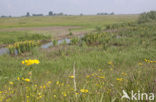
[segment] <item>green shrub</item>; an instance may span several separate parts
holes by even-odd
[[[71,32],[67,35],[72,36],[74,34]]]
[[[96,32],[100,33],[102,30],[103,29],[99,26],[96,26]]]
[[[57,40],[53,40],[53,46],[55,46],[59,43],[58,42]]]
[[[156,11],[149,11],[151,12],[146,12],[141,14],[138,20],[139,25],[140,23],[144,23],[154,21],[156,21]]]
[[[75,37],[71,39],[71,44],[78,44],[80,40],[78,37]]]

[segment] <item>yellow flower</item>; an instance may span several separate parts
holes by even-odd
[[[43,85],[43,89],[47,88],[45,87],[47,86]]]
[[[97,70],[100,72],[103,70],[99,69]]]
[[[11,85],[13,85],[13,82],[11,81],[8,83]]]
[[[145,62],[149,62],[147,61],[149,60],[145,59],[144,58]]]
[[[20,80],[19,76],[18,78],[17,76],[17,80]]]
[[[54,95],[54,99],[55,98],[58,96]]]
[[[24,80],[24,77],[22,77],[22,80]]]
[[[39,60],[35,59],[34,60],[30,59],[28,60],[26,60],[22,61],[22,64],[24,64],[28,66],[35,64],[39,64],[41,62]]]
[[[30,79],[27,78],[23,80],[27,81],[25,82],[30,82]]]
[[[119,81],[123,81],[123,78],[118,78],[115,80]]]
[[[102,76],[98,76],[99,78],[104,79],[106,77]]]
[[[64,92],[62,92],[62,95],[66,97],[68,95]]]
[[[58,81],[55,83],[58,85],[61,83]]]
[[[75,94],[77,95],[80,94],[76,92]]]
[[[145,59],[145,62],[150,63],[156,63],[156,61],[152,61]]]
[[[86,89],[81,89],[80,92],[84,93],[88,93],[88,90]]]
[[[41,62],[39,60],[35,59],[34,62],[35,64],[39,64]]]
[[[76,76],[71,75],[71,76],[68,77],[72,79]]]
[[[86,78],[89,78],[90,76],[91,75],[87,75]]]
[[[24,60],[23,62],[22,60],[22,64],[25,64]]]
[[[47,84],[51,84],[53,82],[49,81],[48,82]]]

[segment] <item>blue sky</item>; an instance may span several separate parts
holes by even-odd
[[[8,15],[19,16],[24,15],[27,13],[25,12],[35,13],[39,13],[48,14],[49,11],[59,12],[63,12],[67,14],[78,14],[82,13],[87,14],[95,14],[99,12],[114,12],[117,14],[131,14],[140,13],[146,11],[152,10],[156,10],[156,0],[0,0],[0,16],[3,15]]]

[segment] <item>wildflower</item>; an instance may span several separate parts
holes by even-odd
[[[91,75],[87,75],[86,78],[89,78],[90,76]]]
[[[99,69],[97,70],[100,72],[103,70]]]
[[[22,80],[24,80],[24,77],[22,77]]]
[[[37,99],[41,99],[42,97],[41,93],[38,93],[38,95]]]
[[[13,85],[13,82],[11,81],[8,83],[11,85]]]
[[[98,75],[95,73],[90,74],[93,76]]]
[[[74,79],[76,77],[72,75],[70,76],[69,77],[69,78]]]
[[[39,64],[41,62],[39,60],[35,59],[34,60],[28,59],[30,60],[26,60],[22,61],[22,64],[24,64],[28,66],[35,64]]]
[[[44,88],[42,87],[44,86],[40,86],[40,89]]]
[[[123,78],[118,78],[115,80],[119,81],[123,81]]]
[[[88,93],[88,90],[86,89],[81,89],[80,92],[84,93]]]
[[[55,98],[58,96],[54,95],[54,99]]]
[[[58,81],[56,83],[58,86],[60,82]]]
[[[30,79],[26,78],[27,79],[23,79],[25,80],[23,81],[30,82]]]
[[[47,88],[45,87],[47,86],[43,85],[43,89]]]
[[[68,95],[64,92],[62,92],[62,95],[66,97]]]
[[[32,61],[34,61],[34,64],[39,64],[40,62],[40,61],[36,59]]]
[[[74,93],[77,95],[80,93],[76,92]]]
[[[106,77],[102,76],[96,76],[102,79],[104,79]]]
[[[19,76],[18,78],[17,76],[17,80],[20,80]]]
[[[156,63],[156,61],[152,61],[145,59],[145,62],[150,63]]]
[[[25,64],[25,61],[22,61],[22,64]]]
[[[49,81],[48,82],[47,84],[51,84],[53,82]]]

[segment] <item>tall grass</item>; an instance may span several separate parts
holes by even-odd
[[[38,41],[26,41],[22,42],[17,42],[13,44],[8,45],[8,46],[10,53],[11,54],[15,54],[15,50],[17,50],[18,54],[20,54],[26,52],[31,51],[32,47],[33,49],[34,47],[39,45],[41,43]]]
[[[37,40],[35,41],[40,40],[47,40],[51,39],[51,36],[50,35],[40,34],[32,33],[24,31],[14,31],[10,32],[6,31],[7,32],[0,32],[0,37],[1,35],[0,40],[0,44],[13,44],[13,43],[27,40]]]

